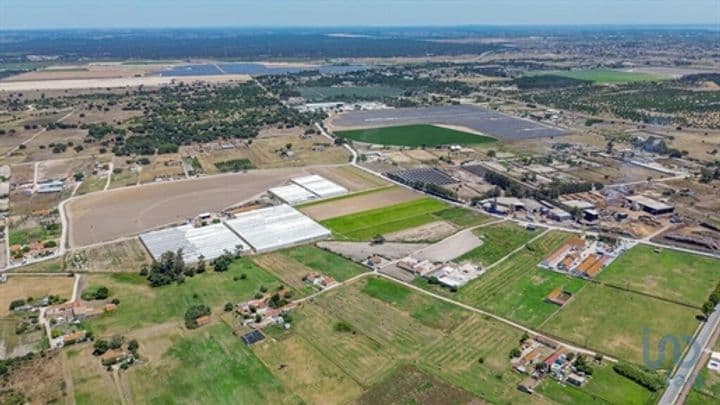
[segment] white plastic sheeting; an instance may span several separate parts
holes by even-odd
[[[234,252],[239,247],[243,250],[248,250],[248,246],[242,240],[223,224],[219,223],[196,228],[189,224],[141,234],[140,238],[155,260],[159,260],[161,255],[168,251],[176,251],[181,248],[183,252],[183,259],[187,262],[196,262],[202,254],[206,260],[211,260],[222,255],[225,251]]]
[[[308,176],[299,177],[291,179],[292,182],[306,189],[322,198],[332,197],[342,195],[348,193],[347,189],[319,175],[310,175]]]
[[[296,184],[291,184],[285,186],[277,187],[268,189],[270,193],[284,202],[291,205],[299,204],[308,201],[318,198],[317,195]]]
[[[265,252],[301,243],[324,238],[331,235],[330,231],[303,214],[288,205],[279,205],[255,210],[238,214],[235,219],[226,221],[227,226],[240,236],[258,252]]]

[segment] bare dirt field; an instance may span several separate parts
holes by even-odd
[[[421,195],[404,188],[399,187],[389,188],[389,189],[362,195],[311,205],[300,209],[306,214],[316,220],[322,220],[387,206],[419,198]]]
[[[78,247],[100,242],[110,241],[121,237],[133,235],[164,225],[185,220],[205,211],[218,211],[231,205],[251,198],[294,177],[306,174],[305,170],[298,168],[283,168],[285,169],[262,170],[171,182],[157,183],[90,194],[76,198],[69,202],[66,207],[69,225],[69,246]]]
[[[388,242],[381,244],[374,245],[368,242],[350,242],[324,241],[317,244],[320,247],[334,252],[346,257],[351,258],[356,261],[361,261],[375,254],[392,259],[397,259],[405,257],[416,251],[427,247],[427,244],[419,243],[398,243]]]
[[[183,168],[181,158],[179,154],[166,154],[164,155],[159,155],[151,158],[151,163],[142,167],[140,174],[140,183],[150,183],[159,180],[181,179],[186,177]]]
[[[67,271],[80,272],[130,272],[135,273],[144,264],[148,263],[152,260],[138,239],[131,239],[126,241],[70,252],[65,257],[65,263]]]
[[[460,232],[426,248],[414,254],[417,259],[439,262],[444,262],[452,260],[468,252],[477,247],[481,246],[483,242],[475,235],[473,231],[468,229]]]
[[[34,166],[31,162],[26,164],[17,164],[11,166],[11,184],[22,184],[32,182],[34,178]]]
[[[336,166],[334,167],[323,167],[311,169],[313,173],[324,177],[344,187],[352,192],[385,186],[390,184],[381,178],[351,166]]]
[[[78,172],[82,172],[89,173],[92,169],[94,161],[90,156],[85,158],[71,159],[51,160],[40,162],[38,165],[38,182],[49,180],[69,178]]]
[[[389,241],[410,242],[417,242],[438,241],[451,235],[457,231],[457,227],[446,221],[435,221],[421,226],[396,232],[385,235],[385,239]]]
[[[140,86],[160,86],[183,82],[188,83],[197,81],[212,82],[214,83],[236,81],[240,82],[249,80],[249,75],[216,75],[212,76],[187,76],[179,77],[157,76],[138,77],[104,78],[100,79],[94,78],[69,79],[53,80],[0,81],[0,92],[10,92],[34,90],[84,89],[109,88],[132,88]]]
[[[9,306],[13,300],[30,298],[40,299],[48,295],[58,295],[62,298],[70,299],[72,294],[74,278],[65,276],[28,276],[17,274],[10,274],[6,283],[0,285],[0,317],[4,317],[10,315]]]

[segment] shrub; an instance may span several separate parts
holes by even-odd
[[[645,387],[651,391],[656,392],[661,390],[665,387],[666,383],[665,379],[654,371],[627,363],[618,363],[613,366],[613,370],[619,374]]]
[[[342,321],[335,323],[334,328],[335,332],[354,332],[354,327],[353,329],[352,325],[347,322],[343,321]]]
[[[185,314],[184,321],[185,319],[185,324],[188,329],[194,329],[198,327],[197,320],[198,318],[203,316],[210,315],[211,312],[209,307],[203,304],[194,305],[189,307]]]

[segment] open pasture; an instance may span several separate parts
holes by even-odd
[[[686,347],[686,337],[691,337],[700,323],[696,318],[701,311],[638,294],[595,284],[587,284],[576,296],[559,311],[545,322],[542,329],[560,338],[586,346],[628,361],[654,368],[669,369],[674,365],[680,353]],[[660,343],[664,337],[678,344],[669,343],[664,345],[664,355]],[[650,357],[647,364],[642,353],[646,347]]]
[[[316,220],[323,220],[358,213],[364,211],[375,209],[379,209],[384,207],[418,199],[420,194],[401,187],[390,186],[392,187],[369,190],[353,194],[348,194],[323,201],[316,201],[300,205],[298,208],[304,213]]]
[[[123,272],[134,273],[138,272],[141,266],[150,262],[150,258],[138,240],[133,238],[125,241],[74,251],[66,254],[65,259],[65,266],[66,270],[76,272],[97,272],[110,273]]]
[[[338,255],[316,247],[314,246],[306,245],[282,251],[281,254],[298,262],[311,269],[328,276],[333,277],[336,281],[341,282],[365,272],[370,271],[367,268],[344,258]]]
[[[530,76],[549,75],[560,76],[579,80],[583,80],[595,83],[608,84],[655,81],[663,80],[667,78],[658,74],[639,72],[634,72],[610,69],[586,69],[584,70],[560,71],[549,71],[529,72],[525,74]]]
[[[417,124],[411,125],[375,128],[341,131],[334,132],[338,137],[364,143],[386,145],[418,147],[423,146],[431,147],[443,145],[470,145],[488,143],[496,140],[489,137],[432,125]]]
[[[488,266],[497,261],[540,234],[540,230],[529,231],[524,228],[511,222],[505,222],[476,229],[474,232],[478,238],[482,240],[483,244],[455,260],[459,262],[467,261]]]
[[[446,208],[447,204],[428,198],[422,198],[398,204],[325,220],[320,222],[332,231],[335,237],[342,240],[368,240],[378,234],[382,235],[423,225],[438,220],[433,214]]]
[[[9,306],[12,301],[20,299],[25,300],[30,297],[39,300],[49,295],[57,295],[62,298],[69,299],[71,298],[73,287],[73,278],[64,276],[35,276],[16,274],[10,274],[6,283],[0,284],[0,317],[4,317],[10,314]]]
[[[685,303],[699,307],[703,304],[720,280],[719,260],[665,248],[657,254],[654,247],[645,245],[636,245],[617,259],[596,278],[600,281],[623,288],[637,291],[659,297]]]
[[[572,293],[576,293],[585,285],[585,281],[538,268],[537,266],[544,256],[561,246],[570,235],[560,232],[551,232],[515,254],[477,279],[462,287],[457,294],[457,299],[464,303],[484,309],[535,328],[559,309],[556,305],[545,302],[545,297],[558,286]]]
[[[203,303],[218,313],[222,312],[222,306],[227,302],[238,302],[249,299],[263,286],[271,290],[283,284],[278,279],[253,263],[249,259],[241,258],[232,263],[229,270],[221,273],[209,272],[186,278],[184,283],[179,285],[171,285],[155,288],[150,287],[146,279],[136,274],[92,274],[87,276],[87,285],[105,285],[111,292],[112,297],[121,300],[117,310],[88,321],[88,326],[99,335],[106,336],[172,320],[181,320],[186,309],[192,304]],[[241,274],[246,274],[246,279],[240,279]]]

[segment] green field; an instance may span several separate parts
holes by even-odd
[[[530,231],[522,227],[511,222],[505,222],[476,229],[474,232],[479,238],[483,240],[483,244],[460,257],[455,260],[459,262],[469,261],[475,263],[487,266],[497,261],[540,234],[541,230]]]
[[[221,306],[228,302],[237,302],[252,298],[262,285],[270,289],[279,286],[282,282],[244,257],[235,261],[226,272],[221,273],[209,272],[186,278],[184,283],[180,285],[174,284],[156,288],[149,287],[145,278],[136,274],[91,274],[87,276],[87,285],[102,285],[108,287],[112,293],[112,297],[120,299],[120,305],[116,311],[91,319],[87,324],[96,334],[104,336],[116,333],[125,333],[130,330],[174,320],[181,321],[186,309],[192,304],[203,303],[219,311]],[[243,273],[248,277],[243,280],[238,277]]]
[[[338,255],[310,245],[306,245],[281,252],[287,256],[325,275],[332,277],[337,281],[341,282],[365,272],[369,272],[369,269],[346,259]]]
[[[567,384],[561,384],[554,380],[547,378],[535,391],[561,404],[609,404],[648,405],[656,403],[659,398],[659,394],[655,394],[638,384],[616,373],[610,364],[606,363],[602,365],[594,365],[592,378],[581,389]]]
[[[479,212],[459,207],[453,207],[437,212],[434,215],[442,219],[461,227],[468,227],[480,225],[490,221],[491,217],[486,216]]]
[[[466,145],[482,144],[496,141],[496,139],[489,137],[432,125],[422,124],[408,125],[388,127],[341,131],[334,132],[338,137],[366,143],[385,145],[406,146],[416,147],[425,146],[430,147],[455,144]]]
[[[317,101],[328,100],[338,100],[343,101],[344,97],[351,100],[358,99],[381,99],[387,97],[396,97],[403,94],[403,90],[399,88],[383,86],[351,86],[337,87],[325,86],[323,87],[301,87],[297,88],[303,98],[307,100]]]
[[[631,72],[609,69],[585,69],[587,70],[564,71],[541,71],[527,72],[526,75],[531,76],[552,75],[566,77],[579,80],[585,80],[594,82],[607,84],[636,82],[664,80],[663,76],[647,73]]]
[[[645,364],[642,347],[647,346],[651,361],[650,366],[657,360],[661,368],[671,368],[675,362],[673,354],[673,344],[666,344],[666,356],[661,356],[658,349],[661,339],[668,338],[678,342],[680,350],[685,348],[686,337],[693,335],[699,323],[696,317],[700,311],[683,306],[638,294],[600,285],[589,283],[573,299],[543,325],[542,329],[556,336],[637,364]]]
[[[171,336],[169,347],[160,353],[159,358],[144,365],[131,368],[128,377],[130,389],[135,403],[184,403],[191,404],[202,403],[225,404],[248,403],[298,403],[299,399],[293,397],[247,347],[225,324],[219,323],[192,332]],[[151,340],[149,345],[155,344]]]
[[[382,235],[423,225],[440,219],[433,214],[449,207],[445,204],[430,198],[422,198],[385,207],[361,212],[345,216],[328,219],[320,222],[332,231],[336,239],[343,240],[370,240],[376,235]]]
[[[537,266],[544,256],[561,246],[570,235],[560,232],[551,232],[529,245],[483,275],[460,289],[456,298],[466,304],[481,308],[532,327],[537,327],[560,308],[556,305],[545,302],[545,297],[558,286],[572,293],[576,293],[582,289],[585,284],[584,280],[541,269]]]
[[[664,249],[659,253],[654,253],[655,247],[644,245],[638,245],[623,254],[598,275],[597,280],[663,298],[681,302],[700,307],[710,294],[720,280],[719,261],[715,259],[669,249]]]
[[[84,178],[80,186],[77,190],[76,194],[81,195],[86,194],[92,192],[99,191],[103,190],[107,182],[107,176],[101,176],[91,175]]]

